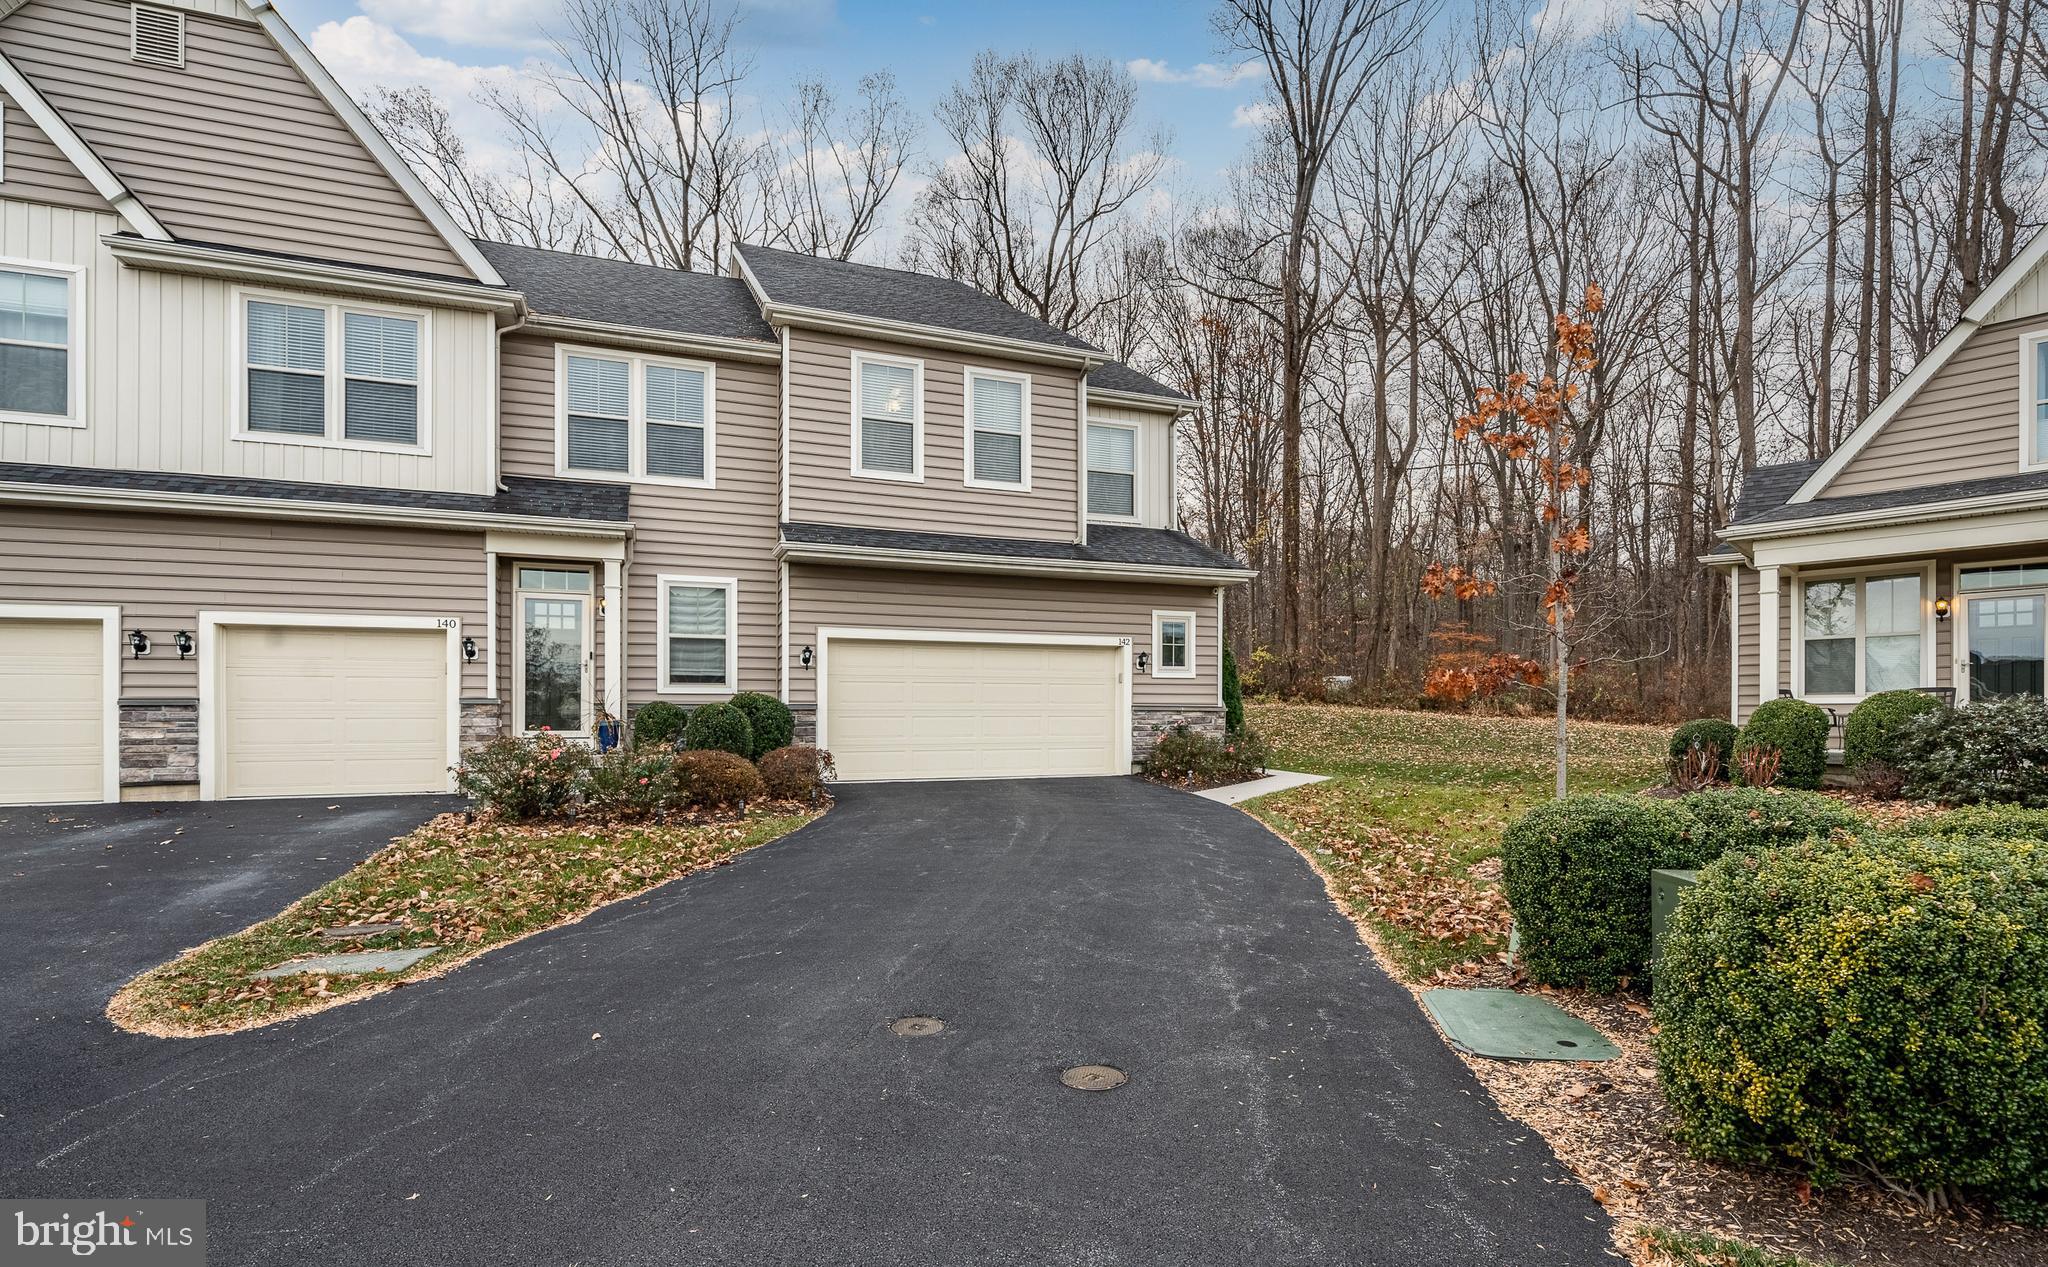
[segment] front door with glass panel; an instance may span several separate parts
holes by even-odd
[[[516,569],[515,601],[518,726],[524,732],[582,733],[589,728],[591,629],[589,616],[591,574],[586,570],[523,566]]]
[[[1967,599],[1965,606],[1965,626],[1969,700],[1985,700],[2016,696],[2044,696],[2044,661],[2048,661],[2048,645],[2044,645],[2044,629],[2048,629],[2048,597],[2039,593]]]

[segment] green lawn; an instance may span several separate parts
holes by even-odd
[[[1340,902],[1372,925],[1411,981],[1503,946],[1510,917],[1497,885],[1499,834],[1514,817],[1553,794],[1552,727],[1548,719],[1523,719],[1297,704],[1247,703],[1247,719],[1273,746],[1272,767],[1329,775],[1329,782],[1257,799],[1246,808],[1310,853],[1331,878]],[[1635,791],[1661,781],[1668,729],[1576,722],[1571,727],[1570,789],[1574,792]]]

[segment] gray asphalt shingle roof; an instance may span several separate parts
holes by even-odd
[[[504,477],[505,490],[492,495],[380,488],[166,472],[123,470],[0,462],[0,482],[41,484],[61,487],[277,500],[337,505],[371,506],[405,510],[436,510],[523,517],[624,523],[628,518],[630,486],[513,476]]]
[[[1121,363],[1111,362],[1091,371],[1086,378],[1090,388],[1123,393],[1156,397],[1169,401],[1193,403],[1189,397]]]
[[[1203,569],[1240,569],[1243,564],[1179,531],[1119,525],[1090,524],[1088,545],[1057,541],[1029,540],[798,522],[781,525],[783,541],[794,544],[828,545],[1061,562],[1086,562]]]
[[[1734,520],[1739,525],[1782,523],[1877,511],[1911,509],[1984,497],[2048,491],[2048,469],[2005,475],[1916,486],[1861,495],[1820,499],[1796,504],[1780,504]]]
[[[689,335],[751,340],[774,346],[778,341],[744,282],[737,278],[480,240],[476,245],[511,286],[523,292],[535,313]]]

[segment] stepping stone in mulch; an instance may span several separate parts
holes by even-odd
[[[313,935],[324,940],[346,940],[372,937],[405,930],[407,926],[401,923],[370,923],[322,928]]]
[[[1618,1048],[1588,1024],[1544,999],[1512,990],[1439,988],[1423,991],[1422,1001],[1454,1046],[1471,1054],[1498,1059],[1541,1061],[1606,1061],[1621,1055]]]
[[[397,972],[418,962],[433,953],[437,947],[428,947],[334,954],[293,961],[252,973],[250,977],[259,979],[311,974],[355,974],[381,972]]]

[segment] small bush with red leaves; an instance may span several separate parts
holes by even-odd
[[[759,772],[771,796],[787,800],[814,801],[836,772],[831,754],[823,749],[807,745],[791,745],[777,748],[763,755],[758,762]]]
[[[768,793],[759,770],[743,757],[715,749],[693,749],[676,755],[674,766],[678,798],[682,804],[694,808],[742,807],[746,802],[764,799]]]
[[[475,808],[515,822],[561,814],[581,797],[592,756],[586,747],[544,731],[531,737],[503,736],[469,753],[455,770],[457,789],[469,798]]]

